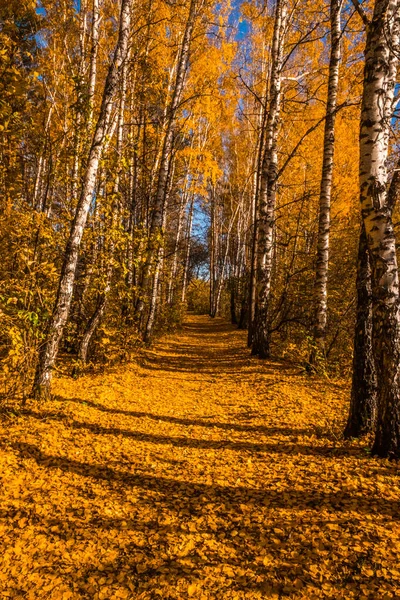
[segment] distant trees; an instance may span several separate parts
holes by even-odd
[[[311,352],[310,363],[315,363],[318,354],[324,358],[326,350],[325,345],[327,319],[328,317],[327,294],[329,255],[330,213],[332,186],[336,113],[339,82],[339,75],[341,32],[341,12],[342,0],[332,0],[330,6],[330,53],[326,113],[324,129],[322,173],[319,197],[319,210],[316,269],[314,288],[315,314],[314,319],[314,345]]]
[[[173,154],[177,115],[182,99],[189,63],[192,39],[195,22],[203,6],[203,0],[191,0],[182,38],[179,43],[170,76],[168,96],[164,111],[161,127],[162,134],[161,149],[156,177],[157,182],[155,187],[154,200],[150,217],[149,240],[145,265],[141,285],[143,289],[142,294],[147,292],[152,265],[153,265],[153,279],[149,301],[148,313],[144,331],[144,341],[150,341],[154,324],[158,293],[158,289],[161,264],[164,252],[162,242],[166,221],[166,213],[171,181],[174,171],[174,158]],[[140,298],[137,307],[138,313],[144,309],[144,300]]]

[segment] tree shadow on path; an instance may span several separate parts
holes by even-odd
[[[65,457],[54,456],[43,452],[37,445],[21,442],[14,442],[9,445],[23,458],[34,459],[39,466],[73,473],[77,475],[107,482],[119,482],[130,487],[136,487],[161,494],[165,505],[174,511],[176,507],[175,494],[189,505],[191,514],[204,510],[198,503],[200,497],[205,496],[210,501],[238,507],[243,502],[255,506],[262,505],[277,508],[296,508],[300,511],[310,509],[319,511],[324,505],[337,512],[354,509],[363,514],[375,514],[378,506],[380,514],[389,515],[396,520],[400,520],[398,501],[367,496],[363,494],[353,494],[342,490],[333,492],[321,490],[298,490],[289,488],[284,490],[254,488],[246,486],[231,486],[216,484],[196,483],[163,477],[131,473],[98,464],[90,464]]]

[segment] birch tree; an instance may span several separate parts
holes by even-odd
[[[260,192],[258,235],[258,258],[257,271],[256,310],[252,344],[252,354],[266,359],[270,354],[269,323],[269,310],[273,256],[273,244],[275,224],[275,210],[278,163],[277,142],[281,104],[282,67],[284,52],[284,46],[288,15],[288,8],[286,0],[276,0],[274,27],[271,55],[271,69],[269,95],[269,107],[266,125],[265,144],[265,152],[263,161]]]
[[[372,302],[371,269],[366,233],[364,225],[362,225],[360,234],[357,265],[357,279],[356,283],[357,297],[357,302],[353,357],[352,380],[350,410],[344,434],[346,438],[356,437],[373,431],[376,418],[376,399],[377,395],[375,362],[374,361],[372,339]]]
[[[398,268],[396,252],[396,242],[392,219],[393,208],[388,190],[388,177],[387,164],[398,61],[400,5],[398,0],[376,0],[372,19],[367,30],[364,76],[360,129],[360,191],[361,213],[366,235],[371,266],[372,320],[372,342],[377,382],[377,411],[375,439],[372,452],[378,456],[400,458],[400,305]]]
[[[119,80],[124,61],[127,54],[130,29],[130,20],[131,0],[123,0],[121,7],[118,38],[114,54],[105,83],[100,111],[94,133],[85,171],[80,195],[70,233],[65,251],[56,299],[52,315],[48,322],[45,340],[40,349],[39,359],[36,371],[33,391],[34,397],[47,399],[50,394],[52,369],[58,353],[59,345],[65,324],[67,320],[72,299],[78,258],[81,241],[93,195],[100,159],[107,134],[114,101],[114,96]]]
[[[176,69],[176,75],[169,105],[166,108],[163,126],[163,137],[161,154],[158,169],[157,182],[149,234],[150,238],[147,253],[147,257],[141,285],[142,295],[137,304],[137,311],[139,315],[143,312],[145,305],[143,296],[149,288],[151,269],[155,271],[154,277],[157,281],[159,277],[159,246],[163,231],[162,225],[167,191],[167,185],[174,140],[174,128],[178,109],[181,101],[188,68],[193,30],[197,14],[201,4],[198,0],[191,0],[182,40],[178,51]],[[146,338],[150,339],[152,327],[153,317],[146,323]],[[154,292],[151,299],[155,300]],[[150,312],[154,313],[153,306]]]
[[[100,13],[99,0],[93,0],[92,11],[93,12],[92,19],[91,47],[90,54],[89,76],[88,89],[88,101],[89,105],[88,118],[88,128],[90,129],[92,125],[93,115],[93,101],[96,87],[97,73],[97,62],[100,27],[100,19],[101,21]]]
[[[326,115],[324,134],[322,169],[319,203],[319,217],[316,272],[314,290],[315,315],[314,320],[314,347],[310,357],[310,363],[314,364],[318,355],[322,357],[325,355],[325,344],[327,317],[327,292],[329,257],[330,213],[333,166],[334,155],[335,123],[339,76],[341,28],[341,10],[342,0],[331,0],[330,6],[331,40]]]
[[[251,261],[250,265],[248,301],[249,305],[249,317],[247,346],[252,346],[255,323],[256,309],[257,271],[258,245],[259,229],[258,225],[259,211],[259,195],[263,158],[265,150],[264,144],[265,138],[265,126],[267,111],[268,98],[261,98],[258,109],[257,145],[254,160],[254,168],[251,213],[253,221],[252,243],[251,250]]]

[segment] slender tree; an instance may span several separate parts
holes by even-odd
[[[94,95],[95,93],[97,77],[97,62],[99,41],[100,29],[100,11],[99,0],[93,0],[92,9],[92,26],[91,39],[90,60],[89,71],[88,94],[88,102],[89,106],[88,115],[88,127],[90,128],[92,124],[93,116]]]
[[[277,142],[281,105],[281,91],[283,56],[288,14],[288,8],[286,0],[277,0],[275,10],[274,28],[271,55],[271,67],[268,114],[266,123],[265,146],[260,189],[259,216],[258,250],[256,308],[252,346],[252,354],[265,358],[270,356],[269,310],[273,257],[276,193],[278,166]]]
[[[123,0],[121,7],[118,38],[113,58],[110,65],[104,88],[101,107],[87,161],[81,192],[64,255],[62,268],[55,305],[47,326],[46,338],[40,349],[39,359],[36,371],[33,392],[34,396],[38,398],[49,398],[51,386],[51,372],[58,353],[59,345],[65,324],[67,320],[72,299],[78,258],[81,241],[93,195],[101,155],[108,131],[115,93],[127,53],[130,30],[130,22],[131,0]]]
[[[142,313],[145,307],[144,296],[150,286],[150,279],[152,268],[154,272],[154,277],[157,281],[159,277],[159,250],[160,240],[163,236],[163,221],[167,191],[168,177],[173,149],[176,117],[182,97],[188,69],[193,30],[198,12],[200,10],[201,0],[191,0],[189,10],[181,43],[179,47],[176,59],[176,74],[170,101],[165,110],[163,128],[163,137],[161,153],[158,168],[157,180],[154,203],[152,209],[147,256],[141,286],[142,292],[137,305],[137,314]],[[154,318],[150,316],[150,322],[146,320],[145,335],[148,340],[151,336]],[[156,302],[156,295],[152,292],[150,302]],[[150,306],[150,315],[154,315],[155,307]],[[154,291],[154,286],[150,288]]]
[[[181,301],[182,303],[186,301],[186,296],[188,280],[188,275],[190,258],[191,242],[191,237],[193,220],[194,204],[194,196],[192,195],[189,206],[188,217],[187,229],[186,236],[186,245],[184,257],[183,272],[182,284]]]
[[[318,355],[324,357],[326,351],[325,346],[327,315],[327,294],[329,255],[330,213],[333,167],[335,131],[335,123],[339,76],[341,28],[341,10],[342,0],[331,0],[330,8],[331,36],[331,42],[328,85],[326,115],[325,123],[321,181],[319,201],[319,217],[316,272],[314,288],[314,302],[315,306],[314,327],[314,345],[310,358],[310,363],[314,364]]]

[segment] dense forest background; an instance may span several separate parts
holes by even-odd
[[[5,397],[27,396],[33,385],[36,396],[48,394],[52,369],[67,369],[76,376],[86,367],[128,360],[136,347],[181,324],[186,310],[224,316],[248,332],[253,355],[289,357],[308,371],[343,377],[352,374],[355,321],[360,318],[360,262],[362,258],[359,167],[360,107],[366,106],[365,47],[372,47],[382,20],[388,55],[385,115],[381,123],[386,142],[387,190],[395,172],[397,132],[395,90],[397,62],[397,7],[390,15],[382,5],[300,0],[234,2],[155,0],[80,0],[12,0],[0,3],[0,347]],[[375,412],[371,409],[366,419],[370,428]],[[365,382],[363,364],[356,373]]]

